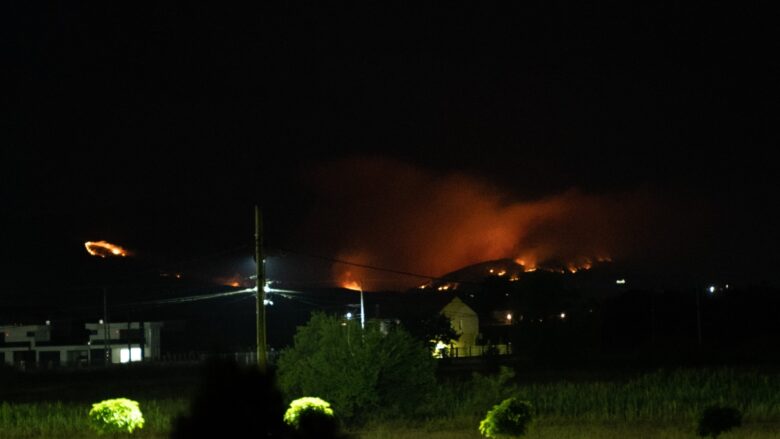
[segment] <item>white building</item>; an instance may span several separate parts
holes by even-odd
[[[88,340],[74,340],[69,343],[52,343],[52,327],[48,325],[26,325],[0,326],[0,362],[25,367],[35,364],[41,367],[66,366],[94,364],[105,364],[107,356],[112,364],[160,359],[160,333],[162,322],[143,322],[143,331],[139,322],[115,322],[108,325],[100,323],[87,323],[85,327],[89,333]]]

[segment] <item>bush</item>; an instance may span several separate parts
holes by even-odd
[[[292,401],[288,409],[284,415],[284,422],[295,429],[299,429],[302,423],[306,422],[307,418],[323,418],[334,419],[334,413],[329,403],[319,398],[313,397],[304,397]]]
[[[284,416],[284,422],[295,430],[299,437],[306,438],[339,438],[339,427],[329,403],[319,398],[313,397],[304,397],[292,401]]]
[[[282,352],[278,361],[278,373],[280,386],[288,398],[317,395],[331,402],[341,419],[354,420],[360,415],[364,421],[368,415],[380,415],[391,416],[416,414],[435,386],[435,361],[426,347],[401,328],[393,328],[384,334],[377,324],[367,324],[365,329],[361,330],[359,323],[316,313],[305,326],[299,327],[294,340],[294,345]]]
[[[529,424],[532,418],[532,410],[531,405],[527,402],[518,400],[514,398],[508,398],[491,409],[480,423],[479,428],[480,433],[489,438],[512,437],[519,437],[526,433]]]
[[[706,407],[699,418],[698,429],[698,435],[703,437],[708,436],[715,438],[719,435],[741,425],[742,415],[738,409],[731,407],[723,407],[715,405]]]
[[[106,400],[93,404],[88,416],[92,427],[100,434],[125,433],[133,433],[134,430],[142,428],[144,424],[144,419],[141,411],[138,402],[124,398]]]

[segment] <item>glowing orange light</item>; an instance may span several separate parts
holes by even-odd
[[[358,282],[353,280],[348,282],[342,283],[342,288],[343,288],[355,291],[360,291],[362,290],[361,286]]]
[[[534,272],[537,268],[534,256],[525,256],[527,257],[522,257],[515,259],[515,262],[523,267],[523,272]]]
[[[554,273],[558,273],[562,274],[569,273],[573,274],[582,271],[592,269],[596,263],[612,262],[611,258],[607,256],[601,255],[597,257],[578,257],[559,266],[557,262],[544,260],[538,261],[538,255],[530,253],[525,253],[524,255],[515,259],[515,263],[522,266],[523,272],[533,272],[539,270]]]
[[[129,254],[126,250],[119,246],[109,243],[105,241],[98,241],[96,242],[88,241],[84,243],[86,249],[90,255],[97,256],[104,258],[108,256],[118,256],[125,257]]]
[[[218,284],[235,288],[244,286],[245,287],[250,285],[247,279],[240,274],[236,273],[231,276],[221,277],[215,278],[214,281]],[[176,277],[179,278],[180,274],[176,273]],[[254,283],[250,284],[254,285]]]
[[[360,282],[354,277],[351,271],[348,271],[343,274],[342,279],[340,283],[340,286],[345,289],[356,291],[362,291],[362,286]]]

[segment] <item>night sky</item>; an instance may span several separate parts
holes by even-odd
[[[647,7],[562,4],[503,11],[486,6],[405,9],[358,6],[334,9],[291,6],[246,10],[173,5],[40,5],[21,2],[6,9],[2,37],[5,102],[2,155],[3,279],[4,290],[38,292],[93,283],[101,267],[83,249],[83,241],[104,239],[127,247],[143,269],[214,279],[244,274],[250,269],[254,203],[263,206],[270,275],[315,286],[335,282],[345,269],[301,254],[317,255],[435,276],[487,259],[527,257],[561,262],[608,257],[625,268],[689,286],[707,282],[777,285],[777,166],[770,154],[777,144],[776,39],[770,34],[775,25],[763,11],[657,3]],[[377,275],[375,288],[402,287]]]

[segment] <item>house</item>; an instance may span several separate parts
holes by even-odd
[[[445,305],[439,312],[447,317],[450,321],[452,327],[461,337],[449,347],[451,356],[470,356],[478,351],[477,344],[479,333],[479,317],[475,311],[456,296]],[[441,346],[437,345],[437,349],[446,347],[442,343]]]
[[[412,322],[419,322],[434,316],[438,313],[445,316],[449,319],[451,327],[460,335],[458,339],[449,345],[439,341],[436,346],[435,357],[464,357],[479,356],[491,353],[506,354],[511,352],[511,347],[500,340],[484,337],[482,333],[484,329],[478,313],[458,296],[448,292],[424,292],[416,291],[409,293],[365,293],[365,300],[366,308],[369,319],[382,321],[386,326],[398,322],[405,324]]]
[[[86,334],[73,336],[66,340],[54,338],[52,325],[48,322],[44,325],[14,325],[0,326],[0,364],[16,365],[23,368],[35,365],[39,367],[74,366],[93,364],[105,364],[107,357],[110,363],[121,363],[160,359],[160,333],[162,322],[117,322],[108,324],[98,323],[89,323],[85,324]]]
[[[269,310],[268,320],[277,326],[270,332],[277,337],[277,346],[293,343],[293,334],[296,327],[306,324],[311,312],[324,309],[341,314],[345,320],[360,319],[360,312],[365,312],[365,321],[377,323],[381,331],[386,332],[400,324],[412,332],[423,333],[421,326],[439,314],[446,316],[451,326],[460,336],[451,344],[438,343],[438,357],[469,357],[490,354],[510,354],[512,350],[507,338],[492,332],[491,308],[479,308],[469,302],[467,297],[452,291],[425,289],[416,289],[405,292],[386,291],[382,292],[364,292],[361,307],[361,295],[351,289],[302,289],[292,298],[281,295],[276,296],[274,307]],[[277,334],[289,334],[285,340]]]

